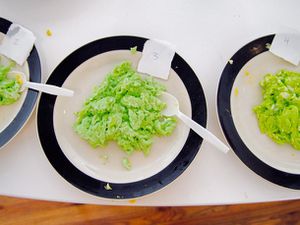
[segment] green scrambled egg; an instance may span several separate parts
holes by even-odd
[[[262,86],[263,102],[259,105],[254,107],[254,111],[256,114],[261,132],[266,134],[278,144],[290,143],[295,149],[300,150],[300,77],[300,73],[282,70],[273,75],[268,73],[264,78],[260,83],[261,88]]]
[[[12,78],[8,78],[7,76],[11,69],[15,64],[14,63],[10,63],[8,66],[0,65],[0,106],[3,105],[7,105],[11,104],[15,102],[19,99],[21,94],[19,92],[21,85],[16,79]]]
[[[165,136],[170,135],[175,128],[177,120],[173,117],[162,116],[161,112],[167,105],[158,98],[161,92],[166,88],[152,79],[153,78],[144,79],[134,70],[129,62],[125,62],[120,65],[116,66],[113,71],[107,75],[101,85],[95,88],[92,94],[86,101],[81,111],[76,113],[76,120],[74,125],[74,129],[81,138],[85,140],[93,147],[103,147],[110,141],[116,141],[119,146],[129,155],[136,151],[141,151],[146,155],[148,155],[152,144],[154,136]],[[128,159],[124,163],[129,167]]]

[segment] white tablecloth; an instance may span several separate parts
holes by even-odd
[[[178,53],[187,61],[197,74],[204,88],[208,105],[208,128],[224,141],[224,139],[217,121],[215,101],[218,80],[224,66],[230,58],[240,47],[256,38],[291,28],[300,29],[300,1],[239,1],[235,0],[227,1],[198,1],[194,0],[182,1],[167,0],[163,1],[123,1],[119,0],[103,1],[90,0],[84,1],[77,0],[47,1],[29,0],[25,1],[9,0],[0,0],[0,16],[22,25],[33,31],[37,38],[36,44],[41,59],[43,80],[47,79],[53,69],[70,53],[79,47],[93,40],[108,36],[121,35],[132,35],[165,40],[175,45]],[[239,203],[268,201],[300,198],[300,191],[284,188],[271,183],[258,176],[244,165],[232,151],[227,155],[218,151],[208,143],[204,143],[199,153],[189,168],[179,178],[159,192],[138,199],[134,205],[193,205]],[[102,199],[85,193],[77,189],[65,181],[52,167],[43,153],[38,140],[36,129],[36,117],[35,111],[28,123],[16,137],[6,146],[0,150],[0,194],[3,195],[85,203],[108,204],[132,204],[128,200],[118,201]],[[51,29],[53,34],[50,38],[46,34],[46,29]]]

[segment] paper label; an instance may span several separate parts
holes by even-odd
[[[23,64],[27,59],[33,47],[36,38],[35,37],[32,32],[25,28],[17,24],[12,24],[9,28],[9,29],[7,33],[3,39],[0,46],[0,53],[13,60],[20,65],[24,65]]]
[[[300,60],[300,34],[298,33],[277,33],[274,38],[270,48],[270,52],[297,66],[299,64]]]
[[[147,40],[144,45],[142,56],[139,62],[137,70],[139,72],[148,74],[152,76],[164,79],[168,79],[171,67],[171,63],[175,54],[175,47],[169,43],[163,41],[157,40]]]

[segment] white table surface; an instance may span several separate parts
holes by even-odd
[[[300,29],[300,1],[239,1],[235,0],[227,1],[218,1],[214,0],[206,1],[165,1],[158,0],[152,1],[119,1],[115,0],[105,1],[88,0],[84,1],[77,0],[47,1],[29,0],[25,1],[9,0],[0,0],[0,16],[27,27],[33,31],[37,38],[36,45],[41,58],[43,79],[47,79],[51,72],[67,55],[79,47],[93,40],[108,36],[121,35],[132,35],[165,40],[175,45],[178,53],[187,61],[197,74],[204,88],[208,105],[208,128],[224,141],[217,119],[215,102],[217,83],[224,66],[233,54],[241,47],[253,39],[290,28]],[[240,203],[269,201],[300,198],[300,191],[284,188],[271,183],[258,176],[244,165],[232,151],[226,155],[218,151],[207,143],[203,143],[199,153],[188,169],[179,178],[159,192],[137,199],[135,205],[195,205]],[[52,167],[43,153],[38,140],[36,129],[36,116],[34,112],[28,123],[14,139],[0,151],[0,195],[83,203],[108,204],[131,204],[128,200],[120,201],[102,199],[85,193],[77,189],[63,179]],[[50,38],[45,34],[48,28],[52,30],[53,34]]]

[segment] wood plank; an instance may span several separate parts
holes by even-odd
[[[37,224],[42,225],[69,225],[122,224],[134,225],[137,224],[176,224],[180,225],[184,224],[188,225],[195,224],[219,224],[230,225],[234,224],[249,225],[265,225],[300,224],[300,200],[253,204],[224,205],[220,206],[201,206],[179,207],[158,207],[116,206],[103,206],[83,204],[77,204],[54,202],[15,198],[0,196],[0,225],[13,225],[26,224],[33,225]]]

